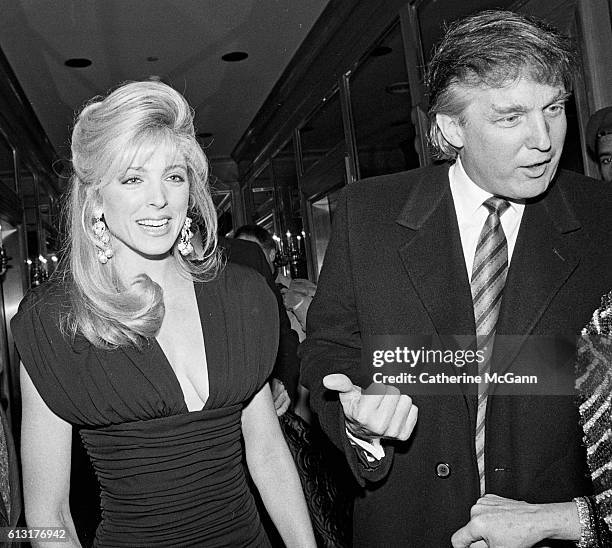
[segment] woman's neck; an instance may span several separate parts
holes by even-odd
[[[177,278],[181,278],[177,263],[173,255],[169,255],[162,258],[131,257],[127,258],[117,257],[116,267],[118,275],[122,283],[129,285],[138,275],[145,274],[163,288],[176,283]]]

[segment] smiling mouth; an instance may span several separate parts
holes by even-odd
[[[166,226],[169,221],[168,217],[163,219],[145,219],[139,220],[138,219],[137,224],[148,227],[159,228]]]

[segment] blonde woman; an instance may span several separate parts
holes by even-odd
[[[96,546],[268,546],[245,475],[244,460],[272,519],[287,546],[315,546],[307,511],[297,474],[278,425],[267,381],[276,353],[277,314],[275,301],[262,278],[249,269],[220,265],[216,248],[216,217],[207,182],[207,162],[194,137],[193,113],[183,97],[164,83],[147,81],[125,84],[106,97],[93,100],[79,115],[72,136],[73,169],[67,213],[69,243],[61,275],[26,295],[12,324],[22,361],[21,378],[23,404],[22,447],[25,509],[28,526],[62,527],[71,546],[79,545],[69,508],[71,427],[78,426],[100,483],[102,515],[95,542]],[[197,220],[206,227],[204,260],[191,262],[190,223]]]

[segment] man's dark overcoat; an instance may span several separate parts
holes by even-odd
[[[345,372],[356,383],[366,387],[372,380],[371,371],[359,365],[363,337],[371,335],[406,334],[430,335],[441,344],[447,336],[474,335],[474,316],[470,289],[448,177],[447,164],[366,180],[347,186],[336,208],[333,232],[308,319],[308,336],[302,351],[302,381],[311,391],[311,403],[329,437],[343,450],[364,492],[355,502],[354,530],[355,546],[421,548],[449,547],[452,533],[469,521],[469,511],[480,495],[474,444],[476,395],[458,384],[449,396],[414,396],[419,412],[417,425],[409,442],[385,443],[386,456],[377,467],[368,467],[348,443],[338,397],[322,387],[322,378],[329,373]],[[576,337],[600,303],[600,296],[612,288],[612,187],[581,175],[560,171],[546,194],[526,204],[510,266],[497,326],[497,341],[492,370],[527,372],[531,366],[525,349],[535,340],[552,338],[566,348],[542,356],[543,367],[571,370]],[[590,492],[577,410],[572,396],[499,396],[493,387],[486,418],[486,492],[530,502],[566,501]],[[445,372],[453,373],[453,364]]]

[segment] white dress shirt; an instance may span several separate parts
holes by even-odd
[[[460,159],[458,159],[449,169],[450,188],[455,208],[466,267],[469,281],[471,280],[472,268],[479,237],[489,212],[483,203],[493,195],[480,187],[469,178],[462,165]],[[516,241],[525,205],[517,202],[509,201],[510,206],[500,217],[501,224],[507,241],[508,251],[508,266],[510,263]]]

